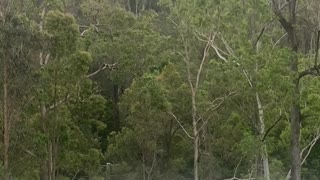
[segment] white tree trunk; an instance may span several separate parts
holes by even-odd
[[[269,166],[268,157],[267,146],[265,141],[261,142],[263,143],[262,146],[261,151],[263,163],[263,171],[264,177],[266,180],[270,180],[270,175]],[[259,130],[260,131],[259,133],[262,138],[265,134],[265,129],[264,116],[264,112],[263,108],[258,92],[256,92],[256,100],[258,108],[259,124],[260,125]]]

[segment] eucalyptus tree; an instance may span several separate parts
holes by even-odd
[[[170,124],[169,118],[170,116],[168,112],[170,112],[171,106],[167,98],[167,93],[159,80],[156,79],[156,76],[149,74],[145,74],[144,76],[135,79],[129,89],[127,89],[121,101],[122,112],[127,114],[125,120],[127,123],[127,128],[123,129],[120,134],[116,135],[115,142],[111,143],[109,149],[109,155],[110,159],[116,162],[122,159],[130,164],[140,162],[138,168],[141,163],[141,169],[142,175],[141,179],[148,180],[154,179],[156,172],[159,171],[161,159],[165,150],[163,138],[167,130],[168,124]],[[124,147],[127,143],[123,144],[123,141],[127,141],[131,139],[133,145],[137,147],[134,149]],[[128,152],[130,152],[139,156],[134,156],[128,157]]]
[[[20,4],[13,1],[0,1],[1,27],[0,36],[1,44],[0,48],[1,58],[1,83],[2,87],[1,91],[2,95],[1,101],[2,105],[1,112],[2,116],[3,140],[3,178],[8,179],[12,176],[13,168],[11,164],[15,164],[17,159],[15,156],[12,156],[11,152],[15,153],[15,148],[20,142],[18,141],[11,142],[12,139],[18,140],[16,127],[21,121],[23,114],[24,105],[30,101],[30,91],[33,84],[32,79],[33,61],[35,49],[37,48],[37,33],[33,29],[33,23],[25,15],[21,14],[22,10]]]
[[[110,123],[110,131],[120,131],[122,124],[118,104],[121,97],[127,87],[129,87],[133,79],[138,76],[142,76],[152,66],[156,67],[164,61],[163,58],[157,58],[166,53],[165,48],[166,39],[153,29],[153,21],[157,15],[153,13],[146,14],[136,18],[132,13],[120,8],[117,4],[113,4],[106,0],[104,1],[91,0],[82,3],[81,7],[81,11],[86,20],[80,25],[82,48],[92,54],[93,60],[93,68],[101,66],[101,64],[116,64],[116,68],[112,72],[106,71],[98,74],[93,78],[99,85],[102,90],[102,94],[112,102],[113,114]]]
[[[184,67],[184,72],[186,83],[189,87],[191,102],[191,117],[192,133],[184,131],[189,138],[193,141],[194,158],[193,159],[193,171],[195,180],[199,180],[199,167],[201,147],[202,142],[199,135],[203,135],[208,123],[211,119],[209,113],[219,108],[227,97],[234,94],[234,92],[225,92],[219,95],[211,97],[206,94],[203,86],[207,80],[205,74],[208,62],[214,58],[216,58],[214,49],[216,48],[216,41],[220,38],[219,29],[220,24],[219,11],[215,1],[173,1],[162,1],[161,3],[170,9],[170,14],[168,18],[170,19],[177,33],[176,40],[176,45],[174,48],[174,52],[184,64],[178,64]],[[181,126],[181,128],[185,129],[178,120],[177,115],[173,114],[172,115]],[[211,55],[212,52],[215,55]]]
[[[305,47],[310,47],[308,43],[304,43],[304,38],[301,30],[307,31],[310,27],[309,27],[308,23],[312,23],[312,19],[306,19],[305,23],[301,22],[298,13],[297,9],[300,5],[295,0],[284,2],[273,0],[271,4],[272,4],[272,9],[279,22],[286,33],[288,40],[286,45],[290,48],[292,52],[290,56],[290,66],[292,77],[292,91],[291,89],[292,97],[290,114],[291,126],[291,172],[287,175],[290,175],[293,180],[301,180],[301,167],[302,159],[301,161],[300,139],[301,129],[300,125],[302,121],[301,112],[301,107],[300,103],[301,97],[300,88],[302,79],[308,75],[318,75],[317,71],[318,67],[319,36],[319,31],[317,26],[312,26],[314,32],[312,32],[314,40],[312,38],[308,38],[315,49],[314,48],[315,56],[314,61],[307,68],[303,70],[299,70],[300,64],[299,57],[299,53],[308,53],[308,51],[305,51]],[[286,16],[284,12],[286,8],[288,15]]]

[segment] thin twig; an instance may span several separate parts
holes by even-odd
[[[289,34],[287,32],[279,38],[275,43],[273,46],[274,49],[276,45],[285,37],[287,36],[285,35]]]
[[[157,160],[156,157],[156,152],[154,152],[154,155],[151,167],[149,171],[147,172],[148,174],[148,179],[150,179],[152,172]]]
[[[241,66],[244,76],[245,74],[245,77],[249,84],[251,88],[253,88],[253,84],[251,78],[249,76],[248,72],[245,70],[247,69],[245,69],[242,67]]]
[[[222,97],[217,98],[211,102],[212,105],[206,109],[204,113],[202,113],[202,115],[198,118],[197,122],[203,118],[205,114],[212,110],[215,110],[219,108],[223,103],[226,99],[236,94],[238,92],[230,92],[230,93]],[[219,100],[221,101],[217,104],[214,104]]]
[[[208,124],[209,118],[207,118],[203,123],[201,127],[199,128],[197,133],[196,134],[196,135],[200,135],[199,134],[206,125]],[[198,118],[197,122],[197,124],[199,120]]]
[[[318,140],[319,140],[320,136],[319,129],[318,132],[315,138],[302,150],[300,155],[302,159],[303,154],[306,149],[308,149],[308,152],[307,153],[303,158],[301,162],[301,164],[302,166],[305,162],[307,158],[310,154],[312,149]]]
[[[237,59],[237,58],[233,50],[224,38],[222,34],[220,33],[219,32],[222,41],[227,50],[229,54],[230,55],[235,58]]]
[[[282,118],[282,116],[280,115],[273,125],[267,130],[262,139],[262,142],[264,142],[267,136],[272,129],[279,123]]]
[[[303,165],[308,157],[310,155],[311,151],[318,140],[319,140],[320,136],[319,128],[318,128],[316,136],[314,137],[312,141],[310,141],[308,145],[303,148],[300,153],[300,158],[302,158],[301,165]],[[289,180],[291,176],[291,168],[287,174],[286,179],[287,180]],[[303,157],[304,152],[307,150],[308,148],[308,150],[307,154]]]
[[[233,178],[236,178],[236,175],[239,167],[242,161],[243,157],[241,157],[241,158],[235,169]]]
[[[257,46],[259,42],[259,41],[261,38],[266,28],[267,27],[263,27],[256,41],[255,42],[254,47],[258,48],[257,47]]]
[[[76,173],[71,180],[74,180],[80,171],[78,169]]]

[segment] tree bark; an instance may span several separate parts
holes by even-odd
[[[198,180],[199,178],[198,170],[199,156],[199,133],[197,123],[197,112],[196,101],[196,97],[197,85],[194,87],[191,79],[190,64],[188,64],[188,79],[192,93],[191,97],[192,103],[192,119],[193,133],[194,159],[194,169],[193,167],[194,173],[194,180]]]
[[[53,180],[52,173],[53,175],[53,148],[52,143],[50,138],[48,141],[48,157],[49,155],[48,162],[48,167],[47,165],[48,171],[48,178],[49,180]]]
[[[56,166],[57,150],[57,143],[55,139],[51,139],[50,141],[49,139],[48,145],[49,159],[48,164],[47,168],[48,166],[48,179],[51,180],[55,180],[56,178]]]
[[[256,89],[256,95],[255,93],[257,106],[258,116],[258,121],[259,135],[261,138],[262,142],[262,146],[260,149],[260,154],[262,159],[263,173],[262,173],[265,180],[270,180],[270,171],[268,157],[267,146],[266,141],[262,138],[264,138],[266,133],[265,131],[265,127],[264,110],[263,105],[260,98],[258,91]],[[255,47],[257,54],[259,50],[259,41],[265,30],[265,28],[263,28],[259,35],[257,40],[255,44]],[[260,165],[257,165],[258,175],[258,177],[262,177],[260,173],[259,173],[261,170],[259,168]],[[258,61],[256,61],[256,66],[255,70],[257,74],[258,72]],[[260,159],[257,159],[257,163],[261,163]],[[257,157],[260,158],[260,156]]]
[[[40,180],[49,180],[48,175],[49,171],[48,166],[48,162],[46,158],[42,159],[39,163],[40,163],[40,172],[39,170],[40,176]],[[46,124],[47,110],[45,105],[44,102],[41,102],[40,109],[41,117],[42,129],[42,133],[45,133],[46,131]]]
[[[194,180],[198,180],[199,177],[198,172],[199,154],[199,138],[197,124],[196,107],[195,94],[193,94],[192,97],[192,109],[193,127],[193,135],[194,139],[193,143],[194,147]]]
[[[266,180],[270,180],[270,174],[269,163],[267,151],[267,146],[265,142],[264,143],[262,147],[262,154],[263,152],[262,156],[263,160],[264,173],[264,177]]]
[[[40,180],[51,180],[51,175],[50,160],[51,162],[50,155],[50,136],[45,147],[47,151],[47,156],[45,156],[43,160],[40,160],[40,167],[39,171],[40,175]],[[45,134],[46,134],[48,130],[47,126],[48,128],[47,112],[48,110],[44,101],[40,101],[41,122],[42,124],[42,133]],[[39,29],[41,33],[43,32],[44,20],[46,12],[46,6],[44,6],[41,13],[41,20],[39,24]],[[43,58],[43,51],[41,50],[39,55],[40,63],[41,66],[45,66],[46,64],[44,59]],[[44,5],[44,1],[40,2],[42,3],[38,3],[39,7],[42,5]]]
[[[301,164],[299,143],[300,141],[300,124],[301,120],[300,113],[300,93],[299,88],[298,65],[298,59],[296,54],[298,53],[298,44],[295,29],[294,30],[295,22],[295,5],[296,1],[295,0],[291,3],[295,3],[294,4],[290,6],[291,22],[292,32],[288,33],[289,34],[289,38],[291,49],[293,53],[290,64],[290,69],[295,76],[294,75],[293,82],[293,86],[294,84],[293,91],[292,100],[290,113],[291,127],[291,179],[294,180],[300,180],[301,178]]]
[[[201,126],[199,129],[198,124],[198,120],[201,119],[197,111],[196,97],[199,86],[201,74],[203,70],[204,64],[207,58],[209,50],[209,47],[212,41],[213,36],[211,34],[209,38],[203,53],[203,55],[198,70],[197,68],[197,73],[195,83],[193,83],[192,79],[192,75],[189,54],[188,42],[185,42],[184,46],[185,56],[184,61],[186,62],[187,70],[188,82],[190,87],[191,93],[192,109],[192,120],[193,138],[194,158],[194,169],[193,167],[194,173],[194,180],[198,180],[199,178],[198,166],[199,164],[199,147],[200,149],[199,143],[200,145],[199,133],[201,130]]]
[[[9,165],[9,154],[10,134],[10,122],[8,108],[8,78],[7,65],[8,67],[6,56],[5,54],[3,57],[3,65],[2,63],[3,69],[2,67],[3,75],[3,123],[4,121],[3,130],[3,138],[4,149],[3,153],[4,169],[4,180],[9,180],[10,176]]]
[[[39,174],[40,180],[48,180],[48,173],[47,164],[46,166],[47,162],[44,158],[42,161],[41,159],[40,165],[39,169],[40,168]]]
[[[142,155],[142,166],[143,176],[143,180],[146,180],[146,167],[144,155]]]
[[[199,152],[199,137],[197,134],[194,138],[194,143],[193,141],[194,145],[194,180],[198,180],[199,178],[198,170]],[[194,135],[197,131],[194,130]]]
[[[2,58],[3,61],[2,66],[2,73],[3,86],[2,84],[3,92],[3,163],[4,169],[3,167],[4,173],[3,178],[4,180],[8,180],[10,179],[9,160],[9,155],[10,135],[10,122],[8,102],[9,101],[8,96],[8,57],[6,53],[6,49],[5,48],[1,58]],[[2,20],[2,25],[4,25],[7,23],[6,20],[6,16],[8,9],[7,10],[8,1],[6,0],[0,0],[0,13]]]
[[[138,14],[138,10],[139,0],[135,0],[135,15],[137,18]]]
[[[300,113],[299,96],[300,98],[299,89],[299,83],[297,79],[296,79],[294,83],[295,87],[294,88],[293,102],[292,102],[290,115],[291,123],[291,180],[300,180],[301,178],[301,164],[299,143],[300,133]],[[293,68],[296,67],[297,69],[297,64],[295,60],[293,63]]]
[[[265,141],[262,142],[261,152],[260,150],[262,160],[263,168],[263,176],[265,179],[266,180],[270,180],[270,176],[269,165],[268,157],[267,146]],[[256,92],[256,100],[258,108],[259,130],[259,135],[262,137],[264,137],[265,131],[264,116],[264,112],[263,108],[258,92]]]
[[[199,79],[198,77],[195,84],[197,84],[194,87],[192,80],[190,66],[190,61],[188,55],[188,48],[187,44],[185,44],[185,48],[186,58],[185,60],[187,64],[187,68],[188,80],[191,92],[192,108],[192,119],[193,139],[194,159],[194,165],[193,169],[194,173],[194,180],[198,180],[199,178],[198,170],[199,156],[199,134],[197,118],[197,113],[196,98],[196,94],[198,87]],[[202,70],[202,67],[201,65],[198,71],[198,75],[199,77]],[[203,58],[202,62],[204,62],[205,58]]]
[[[284,17],[275,0],[273,0],[273,9],[275,14],[278,18],[280,23],[283,28],[288,34],[289,46],[291,48],[292,54],[290,62],[290,69],[293,74],[293,78],[292,85],[293,83],[292,96],[292,100],[290,109],[291,133],[291,148],[290,146],[291,154],[291,180],[301,180],[301,164],[299,144],[300,132],[300,124],[301,120],[300,113],[300,107],[299,103],[300,99],[299,84],[298,60],[297,54],[298,52],[298,44],[296,30],[295,28],[296,24],[296,0],[292,0],[287,2],[288,3],[289,13],[288,20]]]
[[[129,12],[132,12],[131,4],[130,0],[127,0],[127,8]]]

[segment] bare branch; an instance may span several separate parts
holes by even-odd
[[[232,49],[224,39],[222,35],[221,38],[221,39],[229,53],[229,54],[223,51],[217,47],[212,44],[211,45],[211,46],[216,52],[219,58],[226,62],[228,62],[226,58],[221,55],[220,52],[228,56],[230,55],[237,59],[238,59],[235,55]],[[235,61],[231,61],[241,68],[244,75],[250,86],[251,87],[253,87],[253,84],[251,78],[250,79],[249,74],[245,68],[241,66],[241,64]]]
[[[273,8],[272,6],[275,16],[276,17],[274,17],[268,22],[263,26],[260,32],[256,41],[255,42],[254,47],[257,47],[259,41],[264,33],[266,28],[279,16],[281,17],[282,16],[283,18],[281,11],[292,2],[290,1],[289,1],[280,7],[278,9],[274,0],[272,0]],[[282,37],[277,41],[278,43],[287,33]],[[274,45],[275,46],[277,43]]]
[[[203,55],[200,66],[198,70],[196,79],[195,90],[197,90],[199,85],[200,78],[200,74],[201,76],[203,66],[208,54],[209,49],[209,45],[212,44],[213,38],[214,40],[214,34],[213,36],[209,36],[211,37],[209,38],[203,53]]]
[[[237,57],[233,54],[233,50],[229,47],[226,47],[226,48],[228,52],[228,53],[224,51],[218,47],[213,45],[213,42],[211,46],[213,46],[221,53],[227,56],[231,56],[236,58]]]
[[[167,18],[177,27],[180,26],[171,18]]]
[[[273,46],[274,49],[275,47],[283,38],[287,36],[288,33],[287,32],[279,38],[275,43]]]
[[[26,153],[27,153],[34,157],[38,158],[36,155],[29,150],[28,149],[24,149]]]
[[[252,169],[249,176],[248,180],[252,180],[256,178],[251,178],[253,174],[254,169],[252,167]]]
[[[320,136],[319,127],[316,134],[316,136],[312,139],[313,140],[308,143],[310,144],[308,144],[301,150],[300,154],[300,158],[303,158],[301,162],[301,165],[303,165],[308,157],[310,155],[311,151],[318,140],[319,140]],[[289,180],[291,176],[291,169],[290,169],[286,177],[286,180]],[[305,155],[304,157],[303,155],[306,150],[308,150],[308,151]]]
[[[241,179],[242,178],[233,177],[232,178],[224,179],[222,180],[254,180],[255,178]]]
[[[50,58],[50,54],[47,54],[45,58],[44,65],[48,64],[49,58]]]
[[[209,118],[205,120],[200,128],[198,128],[198,130],[196,134],[198,137],[198,135],[207,124],[208,124]],[[199,121],[199,120],[203,119],[201,118],[197,120],[197,124]]]
[[[261,31],[256,41],[255,42],[254,47],[258,48],[257,47],[257,46],[259,42],[259,41],[261,38],[266,28],[266,26],[264,26]]]
[[[310,154],[311,151],[314,146],[319,139],[320,137],[319,128],[317,134],[311,142],[304,148],[302,150],[300,154],[300,157],[303,158],[301,162],[301,165],[303,165]],[[307,148],[308,150],[307,154],[303,157],[303,155],[306,150]]]
[[[80,171],[78,169],[76,173],[71,180],[74,180]]]
[[[44,19],[46,12],[46,6],[44,6],[44,8],[42,10],[41,16],[41,20],[39,26],[40,32],[42,32],[43,31]]]
[[[234,177],[235,179],[238,169],[238,168],[240,165],[242,161],[243,157],[241,157],[241,158],[235,169],[234,174],[233,178]]]
[[[40,52],[39,56],[40,62],[39,63],[41,67],[41,68],[45,68],[43,67],[48,64],[50,56],[49,52],[48,55],[47,53],[44,59],[43,56],[43,52]]]
[[[241,67],[244,74],[251,88],[253,87],[253,84],[251,78],[249,76],[248,72],[242,67]]]
[[[202,41],[203,42],[208,42],[209,37],[205,36],[204,34],[200,33],[197,31],[194,32],[194,33],[198,40]]]
[[[48,109],[48,111],[53,109],[66,102],[70,97],[69,93],[65,98],[48,107],[47,111]]]
[[[262,142],[264,142],[267,136],[272,129],[279,123],[282,118],[281,114],[278,118],[268,130],[267,130],[262,139]]]
[[[230,92],[229,94],[222,97],[217,98],[211,102],[212,105],[206,109],[204,113],[202,113],[202,114],[197,120],[197,122],[201,120],[209,111],[213,111],[219,108],[223,103],[226,99],[236,94],[236,92]],[[221,101],[217,104],[216,103],[217,101]]]
[[[186,130],[177,118],[174,114],[170,112],[169,114],[173,117],[182,129],[187,136],[191,139],[193,139],[195,138],[191,136]]]
[[[219,58],[223,60],[224,62],[228,62],[226,58],[221,55],[218,48],[211,43],[210,46],[211,44],[211,46],[215,51]]]
[[[234,53],[234,51],[232,49],[224,39],[222,35],[221,34],[221,39],[225,46],[228,52],[229,53],[227,53],[223,51],[217,47],[213,45],[213,43],[212,42],[211,46],[216,52],[219,58],[223,60],[224,62],[228,62],[226,58],[221,55],[220,52],[228,56],[230,56],[230,55],[235,58],[238,59]],[[251,87],[253,87],[253,84],[251,78],[250,79],[249,74],[245,68],[241,66],[241,64],[235,61],[231,61],[234,63],[239,67],[241,68],[244,75],[250,86]]]
[[[209,36],[209,37],[203,34],[196,31],[194,33],[198,39],[199,40],[203,42],[207,42],[207,44],[205,50],[209,50],[208,46],[211,46],[215,51],[219,58],[226,62],[227,62],[227,59],[221,55],[221,53],[228,56],[232,55],[225,52],[213,44],[213,41],[215,37],[215,34],[211,36]],[[227,48],[231,48],[225,44],[226,47],[228,51],[231,50]],[[223,41],[224,41],[223,37],[222,40]],[[207,55],[205,53],[204,53],[204,55]],[[203,57],[204,58],[205,56],[203,56]]]
[[[181,57],[187,64],[185,56],[180,52],[179,51],[175,51],[173,52],[178,54],[177,55],[181,56]]]
[[[227,50],[229,54],[225,54],[227,55],[230,55],[235,58],[238,59],[235,54],[233,50],[224,38],[222,34],[220,32],[221,39]],[[222,52],[224,51],[219,50]]]
[[[85,29],[87,30],[82,31],[80,35],[81,37],[85,35],[84,34],[88,31],[89,31],[89,29]]]
[[[156,156],[157,158],[156,153],[155,151],[154,154],[153,159],[150,170],[146,172],[148,173],[148,179],[150,179],[152,172],[157,161]]]
[[[80,25],[79,28],[87,28],[81,32],[80,35],[81,37],[84,36],[85,33],[90,30],[90,27],[93,27],[98,34],[99,32],[99,28],[97,27],[101,25],[100,24],[98,20],[97,18],[96,22],[97,20],[96,24],[92,24],[88,26],[86,25]]]
[[[40,62],[39,63],[41,67],[44,66],[43,57],[43,53],[41,51],[39,54],[39,58]]]
[[[243,158],[242,157],[236,168],[234,173],[234,177],[225,179],[222,180],[253,180],[256,178],[251,178],[253,173],[253,171],[254,169],[251,170],[249,176],[249,177],[244,179],[235,177],[236,175],[237,170],[239,165],[240,165]]]
[[[92,73],[86,76],[88,78],[89,78],[108,68],[110,70],[116,69],[117,63],[112,64],[108,64],[104,63],[106,64],[101,65],[99,69]]]

